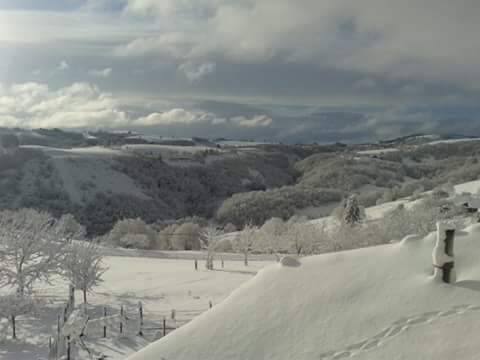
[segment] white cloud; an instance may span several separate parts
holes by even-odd
[[[61,71],[65,71],[69,69],[70,67],[70,65],[64,60],[62,60],[57,67],[57,70]]]
[[[164,33],[153,36],[152,35],[139,37],[128,43],[115,48],[114,54],[118,56],[141,56],[153,54],[175,59],[186,59],[190,58],[191,49],[195,45],[195,41],[186,33],[171,31],[173,32]]]
[[[221,117],[209,112],[199,111],[192,111],[180,108],[176,108],[160,113],[153,113],[147,116],[134,120],[132,124],[143,126],[159,126],[188,125],[193,125],[197,124],[218,126],[216,125],[231,125],[246,128],[258,128],[270,126],[273,122],[271,118],[265,115],[257,115],[250,118],[242,116],[238,116],[228,119]]]
[[[129,105],[109,94],[101,91],[97,86],[87,83],[75,83],[69,86],[55,90],[50,89],[46,84],[31,82],[6,86],[0,83],[0,126],[12,127],[13,126],[33,128],[44,127],[75,128],[98,127],[113,128],[131,126],[187,126],[199,124],[215,126],[228,124],[228,120],[210,112],[189,110],[181,108],[175,108],[162,112],[153,112],[148,115],[136,118],[131,116],[125,109]],[[239,117],[231,119],[231,122],[240,126],[252,127],[254,122],[261,124],[262,120],[248,119]]]
[[[180,65],[178,69],[183,72],[187,79],[191,81],[197,81],[214,72],[217,64],[211,62],[207,62],[198,64],[190,62],[187,62]]]
[[[222,119],[211,113],[199,111],[190,111],[180,108],[176,108],[160,113],[153,113],[145,117],[142,117],[134,121],[134,124],[144,126],[167,125],[182,125],[205,124],[217,125],[225,123],[225,119]]]
[[[5,88],[0,95],[0,126],[14,126],[35,128],[40,127],[51,127],[74,128],[97,126],[113,127],[126,125],[129,121],[127,114],[121,110],[116,100],[111,95],[101,92],[96,86],[86,83],[75,83],[70,86],[56,90],[52,90],[45,84],[30,82],[31,83],[15,84]]]
[[[94,77],[103,78],[109,78],[112,73],[112,68],[105,68],[103,69],[93,69],[89,71],[89,75]]]
[[[166,23],[157,36],[142,36],[123,47],[123,53],[128,55],[154,53],[175,56],[182,62],[221,58],[228,61],[252,63],[278,61],[309,63],[346,70],[397,78],[450,83],[477,89],[480,78],[477,68],[480,61],[480,42],[471,39],[480,29],[480,8],[475,1],[467,0],[425,0],[421,2],[373,0],[358,1],[344,0],[236,0],[128,0],[127,13],[148,17],[157,16],[157,23]]]
[[[242,116],[240,116],[234,117],[230,119],[231,123],[232,123],[238,126],[247,128],[266,127],[270,126],[273,122],[272,118],[269,117],[265,115],[256,115],[255,117],[249,118]]]

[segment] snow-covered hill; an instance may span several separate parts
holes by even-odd
[[[253,279],[243,285],[222,303],[172,334],[132,356],[130,360],[172,360],[183,359],[196,360],[273,359],[277,360],[346,359],[352,357],[363,359],[474,359],[480,351],[480,346],[474,334],[480,330],[480,243],[480,225],[474,225],[456,236],[455,250],[457,281],[453,286],[442,283],[432,277],[432,251],[435,240],[435,233],[423,239],[411,238],[400,243],[304,258],[300,266],[292,267],[275,264],[264,269]]]
[[[133,179],[114,169],[114,158],[123,155],[125,156],[122,151],[98,146],[66,149],[41,146],[24,146],[25,149],[31,149],[40,150],[51,159],[59,177],[56,181],[59,181],[73,203],[80,204],[84,204],[94,198],[97,193],[104,193],[130,195],[145,200],[149,199],[135,183]]]

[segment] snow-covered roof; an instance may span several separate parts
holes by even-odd
[[[170,360],[263,360],[270,359],[280,360],[345,359],[351,357],[370,360],[394,358],[403,359],[472,359],[477,357],[480,349],[476,334],[480,331],[480,224],[476,224],[457,235],[455,242],[455,266],[457,274],[457,283],[453,285],[445,284],[433,279],[432,253],[436,237],[434,233],[423,239],[412,237],[400,243],[303,258],[300,266],[290,267],[275,264],[264,269],[254,278],[240,287],[225,301],[176,331],[132,356],[130,360],[156,360],[164,358]]]

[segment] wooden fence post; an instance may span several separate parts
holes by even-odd
[[[62,340],[61,335],[61,316],[59,313],[57,316],[57,331],[56,350],[56,360],[60,356]]]
[[[211,309],[213,306],[213,304],[211,300],[209,302],[209,308]]]
[[[49,338],[49,349],[48,358],[49,360],[53,360],[57,359],[56,352],[54,345],[54,342],[50,336]]]
[[[138,304],[139,316],[138,333],[139,336],[143,336],[143,306],[141,300]]]
[[[72,285],[70,285],[69,288],[69,307],[71,313],[75,308],[75,287]]]
[[[454,247],[455,229],[447,224],[439,222],[437,224],[437,240],[432,254],[435,278],[441,279],[444,282],[449,284],[455,282],[454,257]]]
[[[106,338],[107,336],[107,329],[106,322],[103,327],[103,338]],[[105,306],[103,309],[103,314],[105,320],[107,316],[107,309]]]
[[[194,261],[194,265],[196,272],[198,269],[198,261],[195,257]]]
[[[12,338],[15,339],[17,339],[16,334],[16,320],[14,315],[11,315],[12,334]]]
[[[165,338],[166,334],[166,318],[164,315],[163,320],[163,335]]]
[[[222,256],[221,261],[221,266],[223,270],[224,267],[224,260]]]
[[[124,309],[123,304],[120,309],[120,325],[119,330],[120,334],[123,334],[123,329],[124,313]]]
[[[67,360],[71,360],[72,356],[71,345],[71,341],[69,340],[71,340],[70,336],[67,336],[67,351],[66,358]]]

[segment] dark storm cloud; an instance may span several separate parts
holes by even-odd
[[[77,101],[86,101],[95,108],[84,124],[99,122],[99,126],[149,126],[152,131],[275,139],[283,141],[359,141],[389,137],[412,132],[455,131],[454,119],[468,132],[475,132],[479,121],[476,115],[479,90],[480,43],[477,39],[480,8],[475,0],[449,1],[445,0],[405,1],[366,0],[361,2],[345,0],[161,0],[68,0],[64,1],[0,0],[0,83],[5,92],[4,101],[15,101],[11,85],[34,83],[43,89],[48,88],[37,101],[58,99],[65,92],[74,97],[72,84],[82,84],[84,91]],[[21,123],[12,106],[0,108],[2,123]],[[43,113],[35,113],[25,124],[48,121]],[[75,126],[75,116],[65,126]]]

